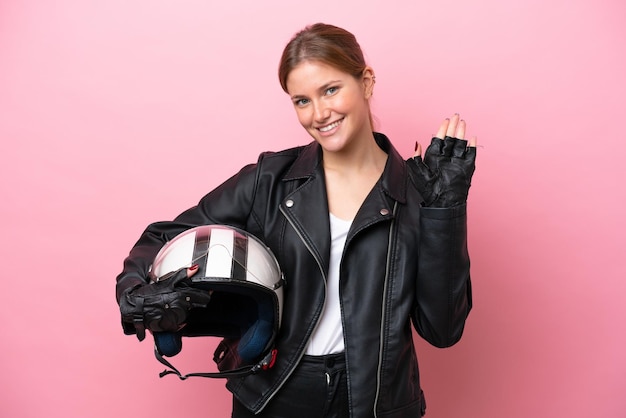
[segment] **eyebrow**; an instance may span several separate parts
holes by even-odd
[[[317,89],[320,92],[324,91],[331,87],[332,85],[336,84],[341,83],[341,80],[333,80],[324,84]],[[300,95],[294,95],[290,97],[293,100],[298,100],[304,98],[306,98],[306,96]]]

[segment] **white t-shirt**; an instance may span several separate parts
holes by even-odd
[[[352,221],[347,221],[330,214],[331,247],[329,269],[326,288],[326,300],[319,322],[310,339],[305,354],[310,355],[323,355],[337,353],[344,351],[343,329],[341,318],[339,291],[339,268],[348,232],[351,225]]]

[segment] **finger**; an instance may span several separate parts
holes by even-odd
[[[467,148],[467,141],[466,141],[462,139],[456,139],[455,138],[452,152],[452,156],[458,158],[464,158]]]
[[[475,136],[469,140],[468,145],[470,147],[476,147],[477,145],[477,137]]]
[[[441,124],[439,128],[435,137],[438,138],[443,139],[446,135],[447,130],[450,123],[450,119],[448,118],[446,118]]]
[[[464,120],[460,120],[457,126],[456,131],[454,137],[458,139],[464,139],[465,135],[466,126],[466,122]]]
[[[451,157],[456,144],[459,142],[458,140],[447,135],[443,142],[443,146],[440,154],[446,157]]]
[[[420,145],[417,141],[416,143],[415,152],[413,156],[413,158],[420,156],[421,158],[422,152],[421,143]]]
[[[458,113],[455,113],[451,119],[446,131],[446,136],[453,137],[455,136],[460,117]]]
[[[187,276],[188,278],[192,276],[197,273],[198,269],[198,264],[194,264],[194,265],[188,268],[187,271]]]

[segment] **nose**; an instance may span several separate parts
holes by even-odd
[[[330,116],[330,109],[327,105],[322,102],[324,101],[318,101],[314,103],[314,115],[315,121],[319,123],[322,122],[326,121]]]

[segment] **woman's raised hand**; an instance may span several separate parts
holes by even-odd
[[[414,174],[413,178],[417,188],[424,200],[424,206],[444,208],[456,206],[465,203],[471,183],[471,178],[475,169],[476,148],[477,140],[475,136],[469,141],[465,141],[466,122],[461,119],[459,114],[455,114],[452,118],[443,121],[422,158],[421,146],[416,142],[414,159],[409,160],[409,166]]]
[[[459,117],[461,116],[457,113],[451,118],[445,119],[441,124],[434,138],[444,139],[446,137],[454,138],[464,140],[465,138],[466,122]],[[477,137],[475,136],[468,141],[468,147],[476,147],[477,143]],[[416,145],[414,157],[421,156],[421,145],[417,142]]]

